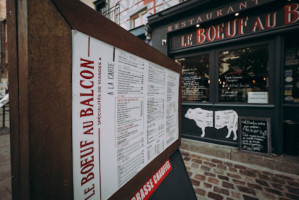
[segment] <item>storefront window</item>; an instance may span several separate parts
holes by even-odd
[[[284,102],[287,103],[299,103],[299,43],[297,37],[298,37],[298,33],[294,33],[296,34],[290,34],[286,39],[285,63],[284,72]]]
[[[219,76],[218,80],[219,84],[219,102],[234,102],[257,103],[268,103],[269,72],[269,50],[268,45],[260,45],[256,46],[220,52],[218,57],[219,61]]]
[[[209,72],[209,54],[205,54],[201,55],[198,55],[193,57],[189,57],[177,59],[175,60],[183,67],[182,88],[182,101],[196,101],[205,102],[209,101],[209,85],[210,81]]]

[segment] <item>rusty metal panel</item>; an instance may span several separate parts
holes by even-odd
[[[30,199],[72,199],[73,194],[72,183],[72,162],[71,135],[72,131],[71,88],[71,35],[70,28],[50,0],[41,1],[35,0],[28,0],[28,66],[27,76],[28,92],[28,117],[30,152],[30,193]]]

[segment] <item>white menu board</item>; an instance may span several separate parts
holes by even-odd
[[[72,31],[73,66],[72,82],[73,150],[74,199],[108,199],[112,195],[162,152],[177,140],[179,133],[178,120],[179,73],[175,72],[86,35],[76,30]]]

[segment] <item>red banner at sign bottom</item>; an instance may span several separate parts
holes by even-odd
[[[159,170],[157,170],[151,178],[144,184],[130,200],[148,200],[148,199],[158,187],[165,178],[169,173],[172,169],[171,163],[168,159],[162,166]]]

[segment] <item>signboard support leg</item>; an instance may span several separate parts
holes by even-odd
[[[5,125],[5,104],[2,108],[2,127],[0,129],[0,135],[8,134],[9,132],[9,127],[8,129]]]

